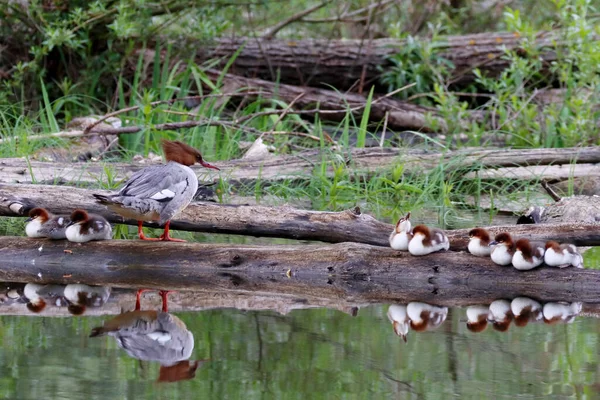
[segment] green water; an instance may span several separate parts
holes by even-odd
[[[464,309],[451,309],[447,319],[438,329],[428,332],[409,332],[408,343],[403,343],[394,333],[386,316],[387,306],[379,305],[361,309],[356,317],[327,309],[297,310],[285,316],[270,312],[248,312],[232,309],[177,314],[194,335],[195,343],[192,359],[211,359],[198,369],[194,379],[172,383],[156,383],[159,365],[151,362],[141,362],[128,356],[111,337],[87,338],[91,329],[110,317],[80,317],[58,318],[19,316],[0,316],[0,334],[2,338],[0,352],[0,397],[10,399],[265,399],[367,399],[390,398],[413,399],[480,399],[545,398],[590,399],[597,398],[600,385],[600,371],[598,363],[600,319],[578,316],[572,324],[547,325],[533,322],[522,328],[512,326],[505,334],[489,328],[479,334],[466,330]]]

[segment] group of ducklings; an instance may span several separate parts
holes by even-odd
[[[26,222],[25,230],[28,237],[39,238],[45,237],[56,240],[66,239],[72,242],[82,243],[94,240],[107,240],[112,238],[112,228],[110,224],[104,217],[94,214],[90,214],[86,211],[81,209],[74,210],[70,216],[66,215],[54,215],[43,208],[33,208],[29,213],[29,217]]]
[[[67,284],[69,285],[28,283],[24,286],[8,287],[1,301],[4,303],[26,303],[28,310],[34,313],[39,313],[46,309],[48,305],[56,307],[67,307],[68,312],[74,315],[79,315],[84,314],[87,308],[93,308],[102,307],[108,300],[111,294],[111,287],[93,286],[82,284]]]
[[[524,327],[530,322],[542,322],[546,324],[567,323],[572,323],[577,315],[582,311],[582,302],[548,302],[543,305],[537,301],[527,297],[517,297],[510,301],[502,299],[496,300],[488,305],[473,305],[466,308],[466,328],[472,332],[482,332],[490,323],[496,331],[506,332],[513,321],[517,327]],[[446,320],[448,313],[448,307],[441,307],[420,302],[411,302],[407,304],[393,304],[388,307],[387,316],[393,327],[394,332],[406,342],[409,330],[419,332],[437,329]]]
[[[546,243],[531,241],[525,238],[521,238],[515,241],[508,232],[502,232],[496,235],[492,242],[489,232],[482,228],[474,228],[469,233],[470,240],[467,249],[471,254],[481,257],[490,257],[494,263],[504,266],[512,265],[519,270],[529,270],[537,267],[544,263],[549,266],[562,268],[572,266],[578,268],[583,268],[583,258],[574,244],[560,244],[555,241],[547,241]],[[389,238],[391,248],[402,251],[407,251],[414,256],[420,256],[443,250],[449,250],[449,240],[441,229],[433,229],[423,225],[418,225],[411,229],[410,212],[405,216],[400,218]]]

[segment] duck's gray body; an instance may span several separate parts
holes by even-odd
[[[140,221],[157,221],[163,225],[189,204],[198,188],[198,180],[192,169],[176,162],[170,160],[167,164],[147,167],[137,172],[127,181],[125,185],[117,194],[105,196],[94,194],[100,203],[105,205],[112,211],[126,218],[131,218]]]

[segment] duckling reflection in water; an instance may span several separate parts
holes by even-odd
[[[565,323],[572,323],[577,315],[581,314],[582,308],[582,302],[575,302],[571,303],[565,302],[552,302],[546,303],[543,307],[543,318],[544,322],[548,324],[552,324],[560,322]]]
[[[510,324],[513,318],[513,315],[511,309],[511,303],[506,300],[496,300],[490,304],[489,308],[489,312],[488,321],[492,323],[495,330],[503,332],[508,330]]]
[[[93,307],[95,308],[103,306],[109,298],[111,293],[111,288],[102,286],[93,286],[82,284],[68,284],[64,289],[64,296],[69,303],[68,310],[72,315],[81,315],[85,312],[87,307]]]
[[[490,311],[488,306],[482,306],[476,305],[467,307],[466,312],[467,320],[466,325],[468,330],[472,332],[481,332],[486,329],[488,323],[488,319]]]
[[[440,326],[446,319],[448,311],[448,307],[439,307],[419,302],[412,302],[407,305],[390,305],[388,309],[387,315],[394,328],[394,332],[407,343],[407,335],[410,327],[416,331],[421,331],[432,330]]]
[[[533,322],[538,321],[542,319],[542,305],[538,302],[534,300],[527,297],[516,297],[511,302],[511,311],[514,317],[515,325],[521,327],[526,326],[530,321]]]
[[[140,310],[140,297],[142,289],[136,295],[136,309],[119,315],[112,319],[104,322],[103,326],[92,329],[90,337],[96,337],[106,335],[112,336],[117,340],[117,344],[130,356],[142,361],[158,361],[161,365],[158,382],[172,382],[190,379],[195,376],[195,372],[199,365],[208,360],[194,361],[189,360],[194,347],[194,337],[183,322],[177,317],[167,312],[167,291],[160,291],[163,302],[162,311],[148,310]]]

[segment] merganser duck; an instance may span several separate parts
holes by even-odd
[[[64,296],[69,303],[68,310],[72,315],[82,315],[85,311],[87,307],[100,307],[106,303],[111,293],[111,288],[103,286],[93,286],[82,284],[68,284],[64,289]]]
[[[410,320],[410,327],[415,331],[422,331],[435,329],[441,325],[446,319],[448,311],[448,307],[439,307],[420,302],[412,302],[407,305],[406,309],[407,315]]]
[[[562,268],[573,266],[577,268],[583,268],[583,257],[578,251],[576,246],[571,244],[560,244],[555,241],[547,241],[545,246],[544,261],[546,265]]]
[[[521,327],[523,327],[527,325],[529,321],[539,321],[542,317],[542,305],[538,302],[534,300],[527,297],[516,297],[511,302],[511,311],[514,317],[515,325]]]
[[[442,230],[434,228],[431,229],[424,225],[418,225],[414,227],[412,234],[413,236],[408,245],[408,251],[415,256],[420,256],[429,254],[441,250],[449,250],[449,240]]]
[[[568,323],[572,323],[577,315],[581,312],[582,308],[582,303],[580,302],[566,303],[568,302],[551,302],[545,304],[543,308],[543,313],[544,323],[551,324],[559,322]]]
[[[390,245],[392,249],[403,251],[407,251],[409,242],[412,238],[410,216],[410,211],[406,216],[399,219],[394,230],[391,234],[389,238]]]
[[[542,264],[544,260],[544,256],[545,248],[543,243],[531,242],[527,239],[518,239],[515,245],[515,252],[513,256],[512,263],[515,268],[519,270],[530,270]]]
[[[198,187],[198,179],[193,171],[189,166],[198,163],[206,168],[220,169],[204,161],[199,151],[179,141],[163,141],[162,145],[167,163],[163,165],[151,166],[143,169],[134,174],[117,194],[107,196],[94,194],[98,202],[106,206],[110,210],[126,218],[132,218],[138,220],[138,235],[141,240],[157,241],[158,240],[184,242],[184,240],[171,238],[169,234],[170,220],[190,203]],[[143,221],[158,221],[160,225],[164,224],[164,233],[158,238],[147,238],[143,232]]]
[[[496,300],[490,304],[489,308],[489,312],[488,321],[492,323],[495,330],[503,332],[507,330],[513,317],[511,309],[511,303],[506,300]]]
[[[189,361],[194,347],[194,337],[181,319],[167,312],[161,311],[136,309],[136,310],[123,313],[112,319],[104,322],[103,326],[91,329],[90,337],[96,337],[106,335],[112,336],[117,340],[117,344],[131,357],[144,361],[158,361],[161,365],[158,381],[171,381],[169,382],[194,378],[196,370],[202,361]],[[166,292],[161,292],[165,294],[162,301],[166,300]],[[163,304],[163,310],[167,306]]]
[[[492,249],[490,246],[490,236],[487,230],[482,228],[473,228],[469,233],[470,239],[468,245],[468,251],[472,254],[476,256],[482,257],[486,257],[490,256]]]
[[[466,325],[468,330],[472,332],[481,332],[486,329],[488,323],[488,319],[490,311],[488,306],[483,306],[477,305],[467,307],[466,312],[467,320]]]
[[[491,253],[491,258],[494,263],[504,266],[512,264],[512,260],[515,250],[515,248],[513,240],[510,234],[506,232],[503,232],[496,235],[494,241],[490,242],[489,246],[493,246]]]
[[[65,305],[66,303],[63,296],[64,290],[64,285],[43,285],[32,283],[27,283],[23,290],[23,294],[27,300],[27,308],[34,313],[38,313],[45,309],[48,303],[52,303],[56,306],[60,307]]]
[[[26,221],[26,236],[35,238],[46,237],[52,239],[66,239],[65,232],[66,228],[70,221],[69,216],[53,215],[43,208],[33,208],[29,213],[29,217]]]
[[[88,214],[85,210],[77,209],[71,215],[71,221],[66,230],[66,238],[72,242],[82,243],[94,240],[108,240],[112,238],[112,230],[111,226],[105,218],[99,215],[93,214]]]
[[[390,305],[387,312],[387,316],[389,320],[392,324],[395,333],[402,338],[404,342],[407,342],[407,335],[409,328],[410,324],[410,320],[407,313],[407,305]]]

